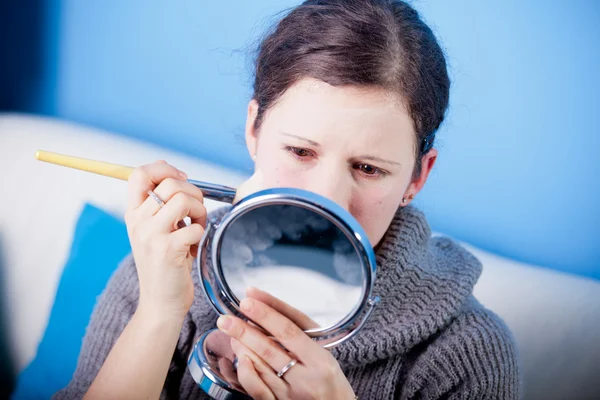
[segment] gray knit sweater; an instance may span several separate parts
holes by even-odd
[[[332,351],[360,399],[517,399],[520,395],[520,377],[515,343],[510,332],[501,319],[478,303],[471,292],[481,273],[481,265],[472,255],[447,238],[432,238],[430,229],[423,214],[413,207],[400,208],[377,250],[378,269],[374,292],[381,297],[381,302],[362,330],[351,340],[336,347]],[[94,311],[84,339],[76,371],[68,387],[54,395],[58,399],[80,399],[90,385],[115,342],[136,309],[139,289],[134,261],[130,255],[122,263],[109,282]],[[217,316],[203,295],[195,267],[193,273],[196,292],[195,300],[185,320],[164,387],[163,398],[204,399],[206,395],[197,386],[186,368],[186,360],[195,340],[204,332],[215,327]],[[218,218],[223,215],[221,210],[212,215]]]

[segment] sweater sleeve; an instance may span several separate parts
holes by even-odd
[[[453,321],[448,328],[439,335],[416,360],[408,372],[400,393],[400,399],[478,399],[511,400],[520,398],[521,379],[516,345],[509,329],[497,315],[479,305],[472,307]]]
[[[106,288],[100,296],[93,312],[83,340],[76,369],[68,385],[54,395],[52,399],[81,399],[88,390],[116,341],[128,323],[136,310],[139,296],[139,288],[137,274],[133,257],[130,253],[121,263],[109,281]]]

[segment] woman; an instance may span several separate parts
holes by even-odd
[[[201,293],[196,269],[192,266],[207,218],[201,191],[184,181],[186,175],[163,161],[137,168],[129,181],[129,203],[126,220],[133,253],[114,274],[94,311],[72,382],[56,398],[159,398],[206,398],[186,369],[186,359],[197,336],[216,326],[229,337],[239,361],[238,374],[241,385],[255,399],[377,399],[444,398],[511,399],[519,397],[519,377],[515,345],[506,324],[476,301],[471,292],[482,268],[477,260],[449,239],[433,239],[424,215],[409,205],[425,184],[437,158],[433,136],[443,120],[448,105],[449,83],[444,55],[431,31],[408,4],[390,0],[309,0],[292,10],[260,44],[253,95],[248,107],[246,130],[247,149],[255,162],[255,173],[239,192],[244,195],[262,188],[289,186],[310,190],[332,199],[353,214],[366,231],[377,252],[379,270],[374,293],[383,300],[358,337],[328,352],[269,304],[268,298],[257,291],[241,304],[243,311],[282,341],[288,352],[246,323],[233,317],[216,317]],[[280,378],[276,375],[294,358],[300,360]],[[191,225],[177,230],[177,222],[188,215]]]

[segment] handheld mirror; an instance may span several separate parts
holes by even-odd
[[[376,270],[375,255],[364,231],[351,215],[332,201],[308,191],[288,188],[279,188],[261,191],[246,197],[232,207],[220,221],[209,221],[198,255],[198,268],[204,292],[217,313],[234,315],[247,320],[238,306],[250,290],[259,290],[267,295],[279,310],[327,349],[351,338],[366,321],[378,299],[370,297]],[[236,360],[226,335],[215,329],[203,334],[195,345],[188,362],[189,369],[196,382],[211,396],[218,399],[247,399],[235,376]]]
[[[331,348],[349,339],[359,331],[379,301],[372,293],[376,270],[375,254],[361,226],[346,210],[326,198],[304,190],[289,188],[274,188],[253,193],[234,204],[220,220],[209,220],[199,248],[197,266],[204,294],[217,313],[232,315],[250,321],[240,310],[240,302],[252,291],[260,293],[261,298],[268,298],[271,305],[294,322],[323,347]],[[223,400],[249,399],[236,379],[236,359],[228,337],[216,328],[201,335],[194,345],[188,360],[188,369],[194,380],[212,398]],[[40,160],[127,180],[132,168],[128,167],[38,151],[35,156]],[[231,203],[235,197],[236,189],[193,180],[188,181],[203,190],[206,198]]]

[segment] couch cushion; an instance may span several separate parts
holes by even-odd
[[[75,369],[83,336],[97,298],[103,290],[109,278],[120,262],[130,251],[130,246],[125,225],[121,220],[90,204],[85,204],[76,225],[69,258],[62,273],[48,323],[34,359],[19,376],[16,389],[13,395],[13,399],[50,398],[53,393],[68,384]]]

